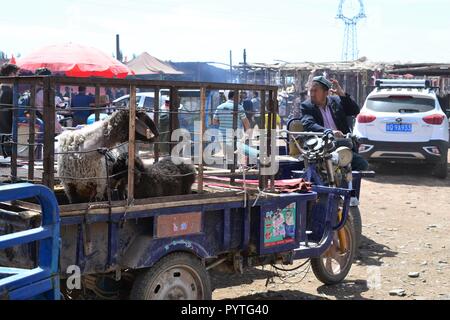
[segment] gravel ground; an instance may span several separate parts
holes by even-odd
[[[450,299],[450,179],[440,180],[430,176],[428,170],[422,166],[384,165],[375,168],[377,174],[376,178],[363,180],[362,188],[361,211],[363,219],[363,242],[349,275],[343,283],[333,286],[323,286],[311,273],[297,272],[285,274],[284,280],[272,276],[277,275],[271,267],[249,269],[244,275],[212,274],[212,281],[215,288],[212,299],[394,299]],[[0,172],[4,174],[5,168],[1,168]]]

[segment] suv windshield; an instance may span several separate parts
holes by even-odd
[[[144,106],[145,110],[149,112],[149,111],[153,111],[154,105],[154,98],[152,97],[145,97],[144,104]]]
[[[112,104],[116,107],[121,108],[128,108],[129,103],[130,99],[129,97],[126,97]],[[141,97],[139,96],[138,96],[136,98],[136,105],[138,108]]]
[[[371,98],[367,100],[366,107],[370,110],[378,112],[399,113],[419,113],[428,112],[435,109],[435,100],[426,98],[416,98],[409,96],[393,96],[386,98]]]

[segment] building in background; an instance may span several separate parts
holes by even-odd
[[[428,63],[424,63],[420,64],[393,64],[390,69],[385,71],[388,77],[397,78],[402,77],[412,79],[430,79],[434,87],[439,87],[438,94],[439,101],[444,111],[450,109],[450,64]]]
[[[376,79],[385,78],[427,79],[432,80],[433,85],[439,88],[438,95],[442,109],[450,109],[450,64],[429,63],[419,64],[412,64],[373,62],[364,57],[354,61],[317,63],[310,62],[296,63],[283,62],[271,64],[257,63],[235,66],[235,70],[240,82],[246,82],[252,84],[265,84],[278,86],[280,99],[285,99],[289,110],[306,97],[313,77],[319,75],[324,75],[330,78],[336,78],[345,90],[354,97],[358,104],[362,107],[368,95],[374,88]]]

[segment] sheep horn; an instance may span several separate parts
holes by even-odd
[[[154,137],[154,135],[148,125],[143,121],[136,117],[136,132],[142,136],[148,138],[146,139],[150,139]]]

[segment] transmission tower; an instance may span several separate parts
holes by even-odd
[[[343,44],[342,59],[343,61],[356,60],[358,57],[359,52],[358,51],[357,26],[359,20],[366,18],[365,10],[363,0],[340,0],[338,11],[336,18],[343,21],[345,25],[344,41]],[[358,3],[359,8],[355,8]],[[353,12],[346,12],[351,11]]]

